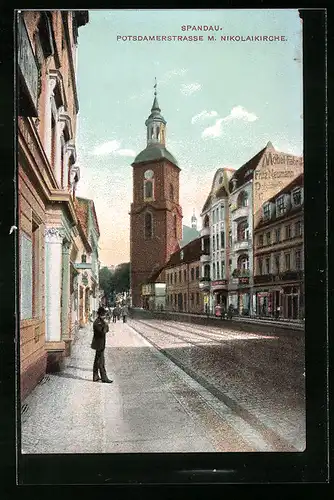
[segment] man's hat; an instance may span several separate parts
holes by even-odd
[[[105,308],[103,307],[99,307],[98,312],[97,310],[97,314],[101,316],[101,315],[105,315],[106,313]]]

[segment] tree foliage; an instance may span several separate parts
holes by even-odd
[[[108,297],[115,294],[128,291],[130,288],[130,263],[123,263],[118,265],[114,272],[111,272],[107,267],[103,267],[100,271],[99,276],[100,283],[100,287]]]

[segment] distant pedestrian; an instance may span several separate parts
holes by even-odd
[[[230,304],[228,310],[228,319],[231,320],[233,316],[234,308],[233,304]]]
[[[118,312],[116,307],[114,307],[113,310],[112,315],[113,323],[116,323],[117,319],[117,316]]]
[[[128,313],[128,309],[127,305],[124,305],[121,310],[121,314],[123,319],[123,323],[125,323],[127,320]]]
[[[100,307],[97,312],[97,317],[93,324],[93,339],[90,347],[96,351],[95,356],[93,368],[93,381],[96,382],[100,380],[105,383],[110,383],[113,381],[108,378],[105,367],[105,354],[106,334],[109,330],[109,327],[106,321],[106,312],[104,308]]]

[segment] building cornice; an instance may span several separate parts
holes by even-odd
[[[76,115],[78,113],[79,109],[79,105],[77,91],[76,79],[74,63],[72,50],[71,49],[71,42],[69,32],[69,28],[67,20],[67,16],[63,16],[63,20],[65,36],[67,45],[67,49],[70,65],[69,63],[70,68],[70,72],[71,76],[73,93],[74,97]]]

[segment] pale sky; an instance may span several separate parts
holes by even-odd
[[[302,154],[302,106],[301,21],[296,9],[265,10],[98,10],[89,12],[89,23],[79,29],[78,48],[78,86],[79,110],[77,146],[81,176],[77,194],[94,200],[100,227],[100,258],[104,266],[129,261],[129,212],[132,199],[132,160],[146,145],[146,132],[145,121],[152,107],[154,78],[157,77],[159,106],[167,123],[166,148],[177,158],[180,168],[180,200],[184,213],[183,223],[188,225],[194,208],[199,222],[201,209],[209,192],[215,171],[222,166],[239,167],[271,141],[277,150],[298,155]],[[117,35],[151,35],[204,36],[204,42],[176,41],[117,41]],[[284,36],[286,41],[260,42],[220,41],[220,35],[269,35]],[[181,31],[181,25],[200,26],[218,26],[223,29],[218,32]],[[207,41],[207,35],[216,35],[216,41]]]

